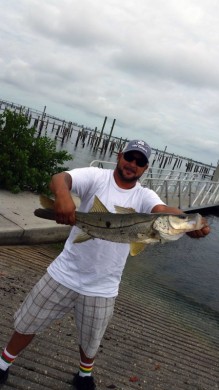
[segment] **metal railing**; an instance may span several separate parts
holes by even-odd
[[[219,182],[215,182],[203,180],[190,180],[168,179],[162,179],[160,180],[148,177],[148,179],[144,178],[142,185],[147,187],[155,191],[165,203],[178,207],[182,209],[193,209],[211,207],[215,206],[219,206]]]
[[[163,170],[154,168],[150,168],[140,179],[141,185],[146,187],[155,191],[165,203],[171,206],[179,207],[183,210],[187,210],[219,206],[219,182],[214,182],[209,179],[208,175],[203,175],[196,173],[191,173],[180,171]],[[115,168],[116,163],[97,160],[93,160],[90,165],[93,166],[97,166],[103,168]]]

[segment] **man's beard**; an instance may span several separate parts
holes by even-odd
[[[123,175],[123,172],[118,163],[117,164],[117,170],[118,174],[122,180],[128,183],[130,183],[138,181],[140,179],[141,175],[140,176],[136,176],[130,177],[130,178]]]

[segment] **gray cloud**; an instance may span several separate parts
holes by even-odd
[[[34,0],[7,1],[3,0],[0,18],[0,33],[1,98],[27,105],[35,105],[38,109],[46,105],[47,111],[66,118],[92,127],[101,126],[104,116],[108,116],[110,122],[116,117],[114,135],[126,138],[138,137],[145,138],[154,147],[162,149],[167,145],[169,151],[208,163],[218,161],[219,91],[218,51],[219,39],[218,23],[219,7],[213,0],[209,0],[208,4],[203,0],[184,0],[180,2],[154,0],[153,3],[145,0],[122,2],[107,0],[103,3],[99,0],[64,1],[49,0],[45,3]]]
[[[138,77],[150,77],[171,80],[177,83],[191,87],[200,88],[208,88],[219,89],[219,71],[217,65],[219,58],[218,53],[213,53],[210,59],[208,52],[204,52],[195,49],[187,50],[183,48],[178,48],[172,51],[164,49],[154,50],[146,49],[146,53],[144,50],[135,52],[134,48],[131,48],[132,55],[130,58],[128,51],[120,52],[115,59],[115,64],[119,66],[121,70],[125,71],[132,74],[138,74]]]

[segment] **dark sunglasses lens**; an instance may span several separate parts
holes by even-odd
[[[126,161],[129,162],[133,162],[131,161],[135,160],[136,164],[138,167],[142,167],[146,166],[147,162],[148,161],[144,158],[136,158],[133,154],[129,153],[125,153],[123,156]]]
[[[146,166],[147,162],[146,159],[142,158],[138,159],[136,159],[136,163],[139,167],[143,167]]]
[[[127,153],[123,155],[124,159],[128,162],[132,162],[134,159],[133,155],[128,153]]]

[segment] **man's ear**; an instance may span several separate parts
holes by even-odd
[[[149,163],[148,163],[145,168],[144,171],[144,172],[148,170],[147,169],[149,168]]]
[[[122,152],[119,152],[117,156],[117,160],[118,162],[121,158],[123,154]]]

